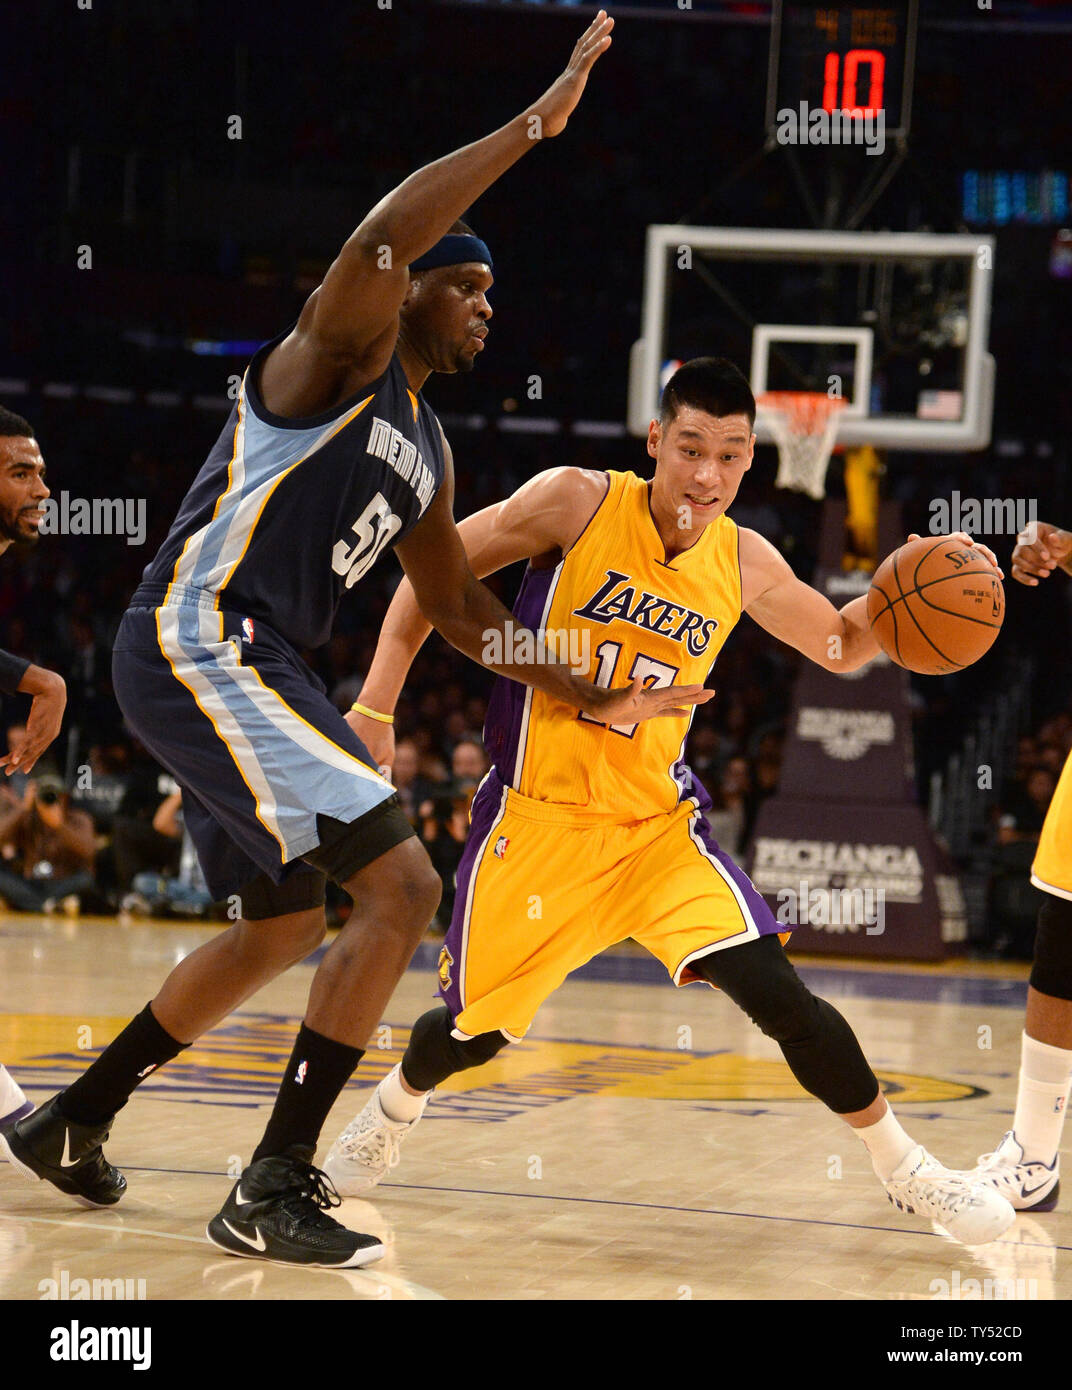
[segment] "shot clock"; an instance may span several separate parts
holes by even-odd
[[[794,0],[774,0],[766,111],[766,129],[773,136],[781,110],[842,111],[856,117],[872,117],[883,110],[886,136],[895,140],[908,135],[918,9],[918,0],[889,0],[881,4],[839,3],[798,3]]]

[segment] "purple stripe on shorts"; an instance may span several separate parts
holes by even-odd
[[[712,806],[711,798],[699,780],[683,762],[679,762],[674,769],[676,780],[686,789],[686,796],[693,796],[699,804],[701,813],[693,822],[692,832],[708,853],[720,863],[737,887],[755,923],[760,935],[776,934],[787,929],[778,923],[765,900],[755,888],[747,874],[718,844],[711,830],[705,814]]]
[[[504,784],[493,768],[474,797],[471,809],[471,824],[456,876],[456,892],[451,922],[439,956],[439,995],[447,1005],[453,1020],[462,1010],[460,987],[466,907],[479,853],[502,804]]]
[[[484,729],[484,743],[490,758],[507,784],[511,783],[517,756],[525,702],[528,686],[504,677],[497,677],[490,694]],[[542,623],[546,604],[555,569],[534,569],[530,566],[526,570],[524,578],[512,611],[517,625],[537,631]]]

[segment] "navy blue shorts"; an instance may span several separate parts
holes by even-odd
[[[118,703],[131,730],[183,789],[183,813],[211,894],[216,901],[235,893],[261,873],[277,885],[299,873],[318,874],[301,859],[320,845],[319,814],[348,825],[394,799],[394,787],[377,771],[370,753],[326,696],[324,685],[283,638],[262,621],[234,610],[215,608],[216,594],[204,590],[142,585],[120,623],[113,651],[113,681]]]

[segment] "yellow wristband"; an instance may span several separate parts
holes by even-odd
[[[350,709],[376,721],[391,725],[394,723],[394,716],[374,711],[361,704],[355,700]]]

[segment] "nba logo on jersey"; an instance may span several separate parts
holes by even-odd
[[[507,847],[509,843],[509,837],[503,836],[499,836],[497,840],[493,851],[495,856],[500,859],[504,858]]]
[[[295,1084],[302,1085],[306,1076],[308,1068],[308,1064],[307,1060],[303,1060],[298,1066],[295,1077]]]
[[[253,620],[247,617],[242,620],[242,628],[244,637],[247,642],[252,643],[254,639],[254,625]]]

